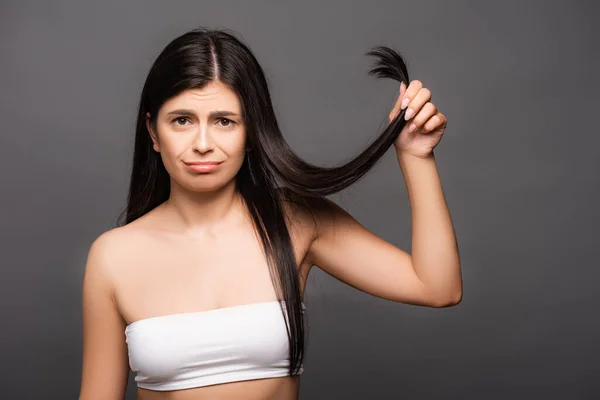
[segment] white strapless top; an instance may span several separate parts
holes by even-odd
[[[135,379],[138,387],[160,391],[176,390],[230,382],[266,378],[288,376],[289,352],[287,332],[282,312],[286,312],[283,300],[240,305],[197,312],[186,312],[142,319],[127,325],[125,332],[128,349],[130,367],[136,374]],[[304,313],[307,307],[302,302],[302,309]],[[301,365],[298,375],[305,371]]]

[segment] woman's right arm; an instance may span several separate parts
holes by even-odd
[[[110,255],[114,254],[115,237],[107,232],[96,239],[91,246],[87,259],[83,281],[82,302],[83,337],[83,354],[81,383],[79,400],[122,400],[125,394],[129,370],[127,348],[124,331],[126,325],[117,309],[113,294],[113,286],[110,272],[112,264]]]

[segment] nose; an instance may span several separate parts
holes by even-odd
[[[194,139],[193,145],[193,149],[201,153],[205,153],[214,150],[214,144],[209,130],[206,124],[200,124],[198,131]]]

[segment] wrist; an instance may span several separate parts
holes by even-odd
[[[397,150],[397,157],[399,161],[410,160],[427,161],[431,161],[435,160],[435,156],[434,154],[432,150],[429,154],[423,155],[416,155],[409,153],[405,151],[401,151]]]

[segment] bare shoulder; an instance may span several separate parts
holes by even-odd
[[[312,249],[315,243],[319,237],[331,232],[338,232],[342,231],[346,225],[354,220],[352,216],[334,202],[322,196],[302,196],[295,193],[288,189],[280,188],[279,193],[284,207],[284,211],[292,239],[298,241],[303,244],[304,254],[304,263],[312,266],[316,261]]]
[[[113,276],[115,271],[112,270],[116,264],[114,262],[128,252],[128,251],[135,242],[140,240],[140,234],[139,230],[129,226],[122,226],[107,231],[99,235],[91,244],[88,258],[92,257],[99,261],[89,264],[88,267],[103,269],[105,274]]]
[[[320,207],[314,207],[324,202],[319,198],[311,198],[299,195],[286,188],[278,188],[278,192],[284,209],[284,215],[291,234],[303,236],[311,242],[316,238],[317,231],[316,210]]]
[[[120,227],[105,232],[100,235],[92,242],[87,257],[82,287],[83,356],[80,398],[122,398],[125,392],[128,373],[128,364],[127,349],[124,336],[125,322],[118,309],[115,298],[116,278],[116,266],[121,255],[127,248],[131,230]]]
[[[333,225],[338,221],[352,217],[346,211],[331,200],[321,196],[315,196],[311,197],[298,195],[288,189],[280,188],[279,191],[286,210],[286,216],[291,222],[304,229],[309,228],[315,239],[322,227]]]
[[[100,275],[105,281],[105,284],[110,287],[111,295],[114,296],[114,292],[123,273],[123,268],[134,255],[139,253],[138,249],[147,241],[148,234],[135,223],[131,223],[124,226],[114,228],[104,232],[97,237],[91,244],[88,255],[86,269],[86,274]]]
[[[134,230],[127,226],[120,227],[117,227],[104,232],[97,237],[92,243],[90,250],[93,250],[98,253],[102,254],[106,253],[106,255],[113,254],[115,250],[118,250],[127,246],[126,242]]]
[[[111,258],[116,254],[117,247],[119,246],[119,237],[122,237],[121,228],[114,228],[99,235],[92,243],[88,252],[86,268],[86,275],[92,274],[96,275],[98,274],[103,276],[108,280],[112,280],[113,271],[111,271],[112,262]]]

